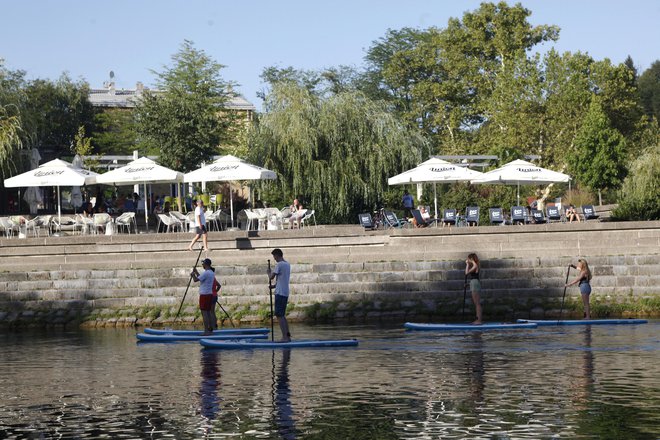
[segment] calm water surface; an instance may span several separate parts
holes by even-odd
[[[422,439],[496,439],[589,438],[660,439],[660,322],[636,326],[555,327],[526,330],[473,333],[462,332],[448,333],[405,332],[401,327],[359,326],[294,326],[295,338],[360,338],[358,348],[233,351],[225,352],[203,350],[197,343],[137,344],[134,330],[10,332],[0,333],[0,438],[145,438]]]

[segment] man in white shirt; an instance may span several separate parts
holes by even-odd
[[[215,316],[215,304],[213,292],[213,282],[215,279],[215,273],[210,259],[207,258],[201,261],[204,271],[200,274],[195,267],[191,274],[191,276],[195,282],[200,282],[199,291],[199,305],[204,324],[204,334],[208,335],[212,334],[217,320]]]
[[[194,220],[195,236],[189,246],[187,250],[192,251],[193,246],[201,236],[203,239],[203,244],[204,250],[208,251],[207,234],[205,215],[204,206],[203,202],[200,198],[197,202],[197,206],[195,209]]]
[[[269,286],[272,290],[273,286],[270,283],[276,277],[275,292],[275,315],[278,319],[278,321],[282,334],[282,340],[279,342],[290,342],[291,338],[286,317],[286,310],[289,293],[290,269],[290,264],[284,259],[282,249],[273,249],[272,254],[277,263],[272,271],[268,269]]]

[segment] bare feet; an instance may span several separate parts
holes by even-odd
[[[187,249],[188,251],[192,251],[194,250],[190,247],[188,247]]]
[[[476,320],[472,322],[472,325],[481,325],[483,324],[482,321],[478,320]]]

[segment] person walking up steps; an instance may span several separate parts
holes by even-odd
[[[276,262],[274,270],[268,270],[269,282],[276,278],[275,291],[275,315],[278,319],[278,321],[282,334],[282,338],[280,342],[291,342],[291,337],[286,316],[286,309],[289,295],[290,265],[283,257],[282,249],[276,248],[271,253]],[[272,285],[268,286],[272,289]]]

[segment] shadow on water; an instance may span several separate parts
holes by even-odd
[[[273,379],[272,390],[273,412],[275,425],[280,438],[288,440],[292,440],[298,438],[295,426],[291,401],[291,390],[289,382],[289,365],[291,358],[291,349],[281,350],[282,358],[278,366],[276,363],[276,354],[274,349],[272,353],[272,375]]]

